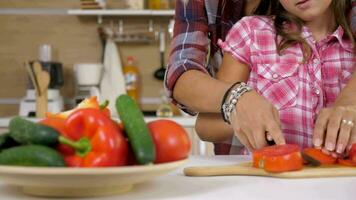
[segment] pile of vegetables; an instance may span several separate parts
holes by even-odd
[[[356,144],[352,145],[347,157],[341,158],[335,158],[330,155],[324,154],[320,149],[312,148],[306,148],[302,150],[298,145],[290,144],[280,145],[268,146],[260,149],[253,152],[253,167],[259,168],[263,169],[268,172],[278,173],[281,172],[301,170],[304,165],[314,166],[329,165],[333,165],[337,164],[349,166],[356,167]]]
[[[19,117],[12,118],[9,125],[9,133],[0,135],[0,165],[35,166],[58,167],[66,166],[71,167],[107,167],[131,165],[143,165],[153,163],[161,163],[175,161],[187,158],[190,150],[190,143],[189,138],[183,127],[173,121],[167,120],[158,120],[147,123],[144,120],[143,114],[135,102],[128,95],[122,95],[117,98],[116,107],[119,114],[121,123],[119,123],[110,118],[110,111],[105,107],[109,104],[106,102],[100,106],[95,96],[87,99],[86,99],[78,105],[75,109],[60,113],[52,114],[48,114],[47,117],[38,123]]]

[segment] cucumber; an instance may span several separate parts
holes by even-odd
[[[127,95],[120,95],[116,100],[116,108],[118,112],[120,118],[124,126],[127,135],[129,140],[130,145],[134,153],[135,157],[139,164],[145,164],[152,163],[155,159],[156,155],[154,143],[152,137],[146,124],[144,120],[143,114],[136,103],[132,98]]]
[[[0,154],[0,165],[4,165],[25,166],[48,167],[62,167],[66,165],[63,158],[58,152],[51,148],[46,146],[36,145],[25,145],[23,146],[13,147],[2,151]]]
[[[13,139],[10,135],[10,133],[3,133],[1,134],[0,135],[0,151],[4,149],[5,149],[16,146],[21,145]]]
[[[58,142],[59,132],[54,129],[50,127],[27,120],[20,117],[15,117],[11,119],[9,126],[10,136],[17,142],[21,144],[38,144],[42,145],[51,146],[57,144]]]

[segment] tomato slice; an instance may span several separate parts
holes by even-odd
[[[355,167],[356,167],[356,162],[351,161],[353,160],[347,159],[339,159],[337,160],[338,164],[346,166]]]
[[[350,160],[352,160],[355,164],[356,162],[356,143],[354,143],[354,145],[353,143],[349,152],[349,156]]]
[[[302,153],[305,160],[312,165],[316,166],[326,164],[335,164],[337,160],[337,159],[331,156],[332,155],[327,155],[320,150],[322,149],[310,148],[305,148]]]
[[[303,165],[303,160],[301,156],[300,149],[299,145],[289,144],[284,145],[278,145],[268,146],[260,149],[253,152],[253,167],[261,168],[269,172],[280,172],[293,171],[302,169]]]

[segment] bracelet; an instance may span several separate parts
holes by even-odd
[[[232,90],[227,91],[228,95],[225,96],[229,96],[228,100],[225,99],[224,103],[222,104],[222,108],[223,118],[226,123],[231,124],[230,120],[230,116],[232,112],[235,108],[238,101],[243,94],[252,90],[252,88],[245,83],[243,82],[239,84],[231,89]]]
[[[237,82],[235,83],[231,86],[230,87],[225,93],[222,99],[220,112],[222,117],[225,122],[227,122],[227,118],[226,120],[224,111],[223,106],[226,100],[226,99],[228,96],[231,90],[237,85],[241,83],[242,82]]]

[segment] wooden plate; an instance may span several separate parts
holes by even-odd
[[[20,187],[24,193],[37,196],[58,197],[77,197],[111,195],[129,191],[133,186],[134,184],[144,182],[169,172],[185,164],[188,159],[179,161],[161,164],[142,166],[113,167],[107,168],[58,168],[3,166],[0,166],[0,180],[9,185]]]

